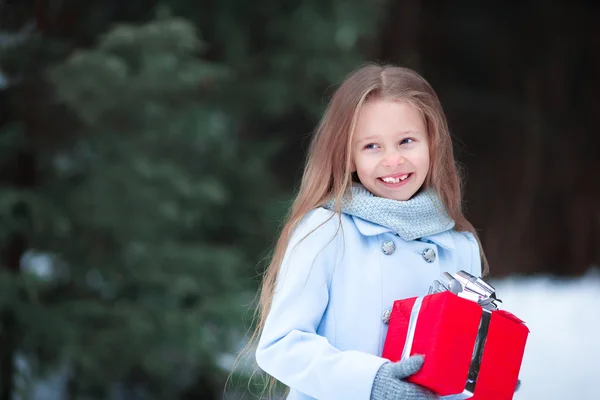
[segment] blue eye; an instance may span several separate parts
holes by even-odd
[[[411,143],[415,141],[414,139],[410,138],[407,138],[403,139],[400,143],[400,144]],[[406,141],[411,141],[409,142]]]
[[[376,145],[377,147],[378,145],[374,143],[371,143],[366,145],[365,144],[364,149],[374,149]]]

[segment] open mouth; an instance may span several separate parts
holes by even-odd
[[[378,180],[386,186],[391,187],[398,187],[403,185],[407,183],[410,179],[412,177],[413,173],[407,173],[405,174],[400,174],[396,175],[377,178]]]

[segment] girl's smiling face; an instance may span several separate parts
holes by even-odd
[[[408,200],[421,188],[429,170],[430,161],[425,122],[420,112],[410,103],[406,101],[397,101],[375,98],[367,100],[361,110],[358,117],[352,146],[354,169],[360,181],[368,190],[377,196],[397,200]]]

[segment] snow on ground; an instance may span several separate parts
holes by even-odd
[[[557,399],[600,400],[600,340],[598,336],[600,329],[600,269],[592,268],[584,277],[570,279],[559,279],[551,277],[513,277],[490,282],[496,288],[498,296],[503,302],[501,308],[513,313],[525,321],[530,330],[520,375],[522,382],[521,388],[515,395],[514,400],[552,400]]]

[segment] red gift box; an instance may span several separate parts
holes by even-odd
[[[395,361],[420,353],[425,356],[425,362],[421,370],[406,380],[428,388],[440,396],[453,396],[447,399],[512,400],[516,386],[529,330],[523,322],[511,313],[501,310],[487,311],[476,302],[462,298],[449,291],[394,301],[382,357]]]

